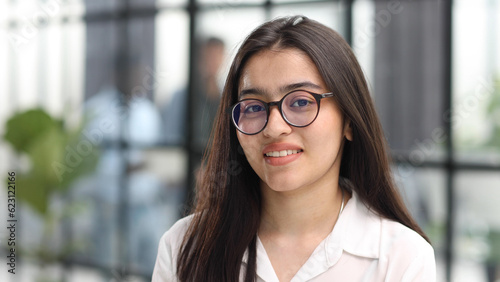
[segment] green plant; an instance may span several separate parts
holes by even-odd
[[[73,182],[83,175],[94,170],[98,160],[98,148],[82,138],[81,132],[82,126],[75,129],[67,128],[62,120],[52,117],[42,109],[33,109],[17,113],[10,117],[6,123],[4,139],[10,144],[19,157],[26,156],[29,160],[28,168],[21,171],[16,171],[16,199],[26,204],[39,214],[44,223],[44,229],[39,249],[32,251],[43,263],[53,260],[62,259],[71,247],[65,246],[59,251],[50,250],[48,243],[61,219],[73,215],[76,206],[69,203],[61,210],[51,210],[49,205],[52,198],[57,195],[64,196],[69,190]],[[85,148],[84,153],[81,148]]]

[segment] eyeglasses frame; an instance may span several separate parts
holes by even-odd
[[[270,114],[270,108],[273,106],[277,106],[279,110],[281,116],[285,122],[291,126],[301,128],[306,127],[313,123],[316,119],[319,113],[320,109],[320,103],[321,99],[325,98],[334,97],[334,92],[329,92],[321,94],[316,93],[306,90],[298,89],[289,92],[286,94],[278,101],[265,102],[259,99],[253,98],[242,99],[230,107],[228,111],[231,115],[231,119],[233,124],[237,130],[246,135],[255,135],[263,131],[266,127],[268,123]],[[318,108],[315,116],[312,121],[305,125],[296,125],[290,122],[284,115],[282,108],[282,104],[285,98],[293,93],[300,91],[306,92],[312,95],[318,104]],[[262,103],[265,107],[267,116],[266,117],[266,121],[262,129],[255,133],[247,133],[242,131],[236,124],[234,117],[234,111],[237,105],[242,102],[248,100],[256,100]]]

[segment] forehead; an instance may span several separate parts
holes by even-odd
[[[321,76],[314,63],[306,53],[298,49],[291,48],[277,50],[273,49],[264,50],[257,53],[248,60],[243,69],[239,81],[239,93],[246,89],[261,89],[276,95],[285,93],[279,93],[281,89],[285,89],[287,85],[291,85],[305,82],[309,82],[317,85],[326,90],[325,84]]]

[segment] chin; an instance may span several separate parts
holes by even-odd
[[[269,181],[265,183],[265,187],[266,186],[271,190],[275,191],[276,192],[284,192],[293,191],[298,189],[303,186],[302,185],[292,179],[289,178],[285,181],[279,181],[281,180],[275,181]]]
[[[284,188],[286,189],[282,188],[274,189],[271,187],[270,186],[270,190],[277,193],[282,193],[284,194],[295,191],[299,188],[296,187],[290,188]]]

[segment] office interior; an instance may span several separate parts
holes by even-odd
[[[394,176],[413,215],[431,239],[436,255],[438,281],[500,281],[500,82],[500,2],[492,0],[170,0],[9,0],[0,2],[0,172],[2,179],[0,193],[0,219],[4,225],[15,218],[15,275],[9,272],[11,231],[4,227],[0,232],[0,281],[150,281],[160,237],[178,219],[186,214],[194,197],[194,185],[203,165],[202,156],[210,146],[210,130],[231,60],[245,36],[264,21],[280,16],[300,14],[316,20],[338,31],[352,47],[365,73],[391,152]],[[15,172],[16,197],[14,215],[9,208],[9,172]]]

